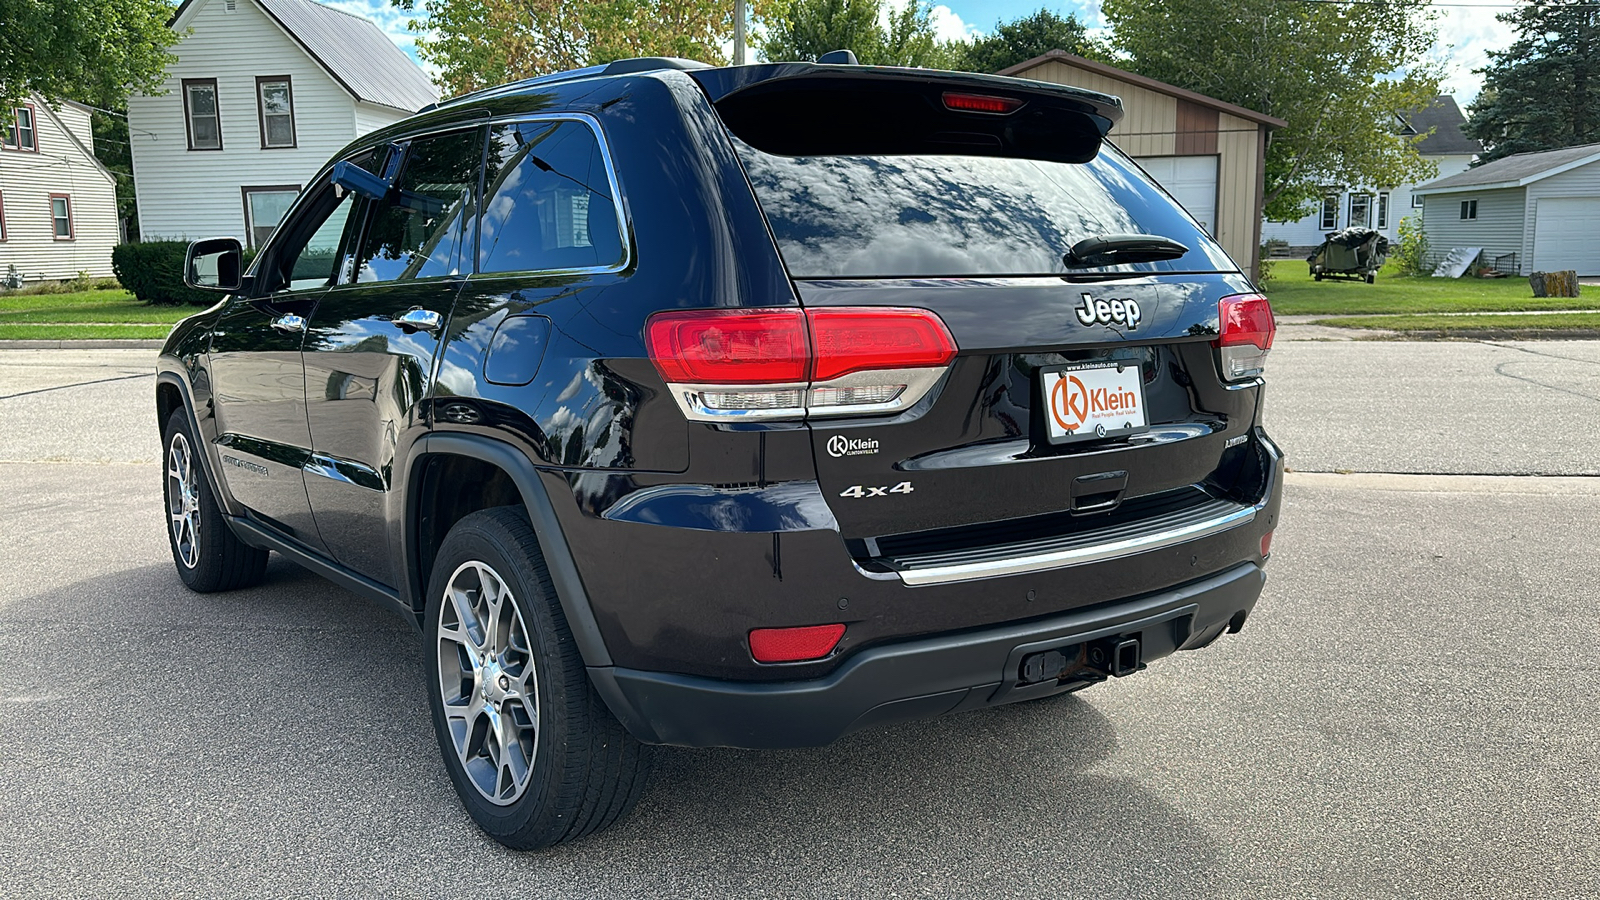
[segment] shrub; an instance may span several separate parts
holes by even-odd
[[[1428,240],[1423,229],[1420,215],[1410,215],[1401,219],[1397,228],[1398,236],[1390,258],[1400,275],[1415,276],[1430,275],[1434,267],[1430,259]]]
[[[207,306],[219,299],[215,293],[188,288],[183,283],[183,267],[188,245],[181,241],[151,241],[120,244],[113,249],[112,261],[113,269],[122,286],[143,302],[151,304],[187,304]],[[248,266],[254,255],[254,250],[245,250],[244,266]]]

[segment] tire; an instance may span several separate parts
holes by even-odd
[[[1323,276],[1320,272],[1313,275],[1315,281],[1319,282],[1323,280]]]
[[[1365,276],[1366,283],[1371,284],[1375,284],[1375,274],[1370,273]]]
[[[204,463],[184,409],[179,407],[169,418],[163,432],[163,494],[169,544],[179,577],[188,588],[200,594],[244,588],[261,582],[270,553],[241,542],[228,525],[202,468]]]
[[[449,531],[434,562],[423,623],[425,664],[435,731],[447,771],[467,812],[490,837],[518,850],[542,849],[604,829],[625,817],[636,804],[649,772],[650,748],[638,742],[616,720],[592,686],[555,593],[534,532],[520,508],[502,507],[465,516]]]

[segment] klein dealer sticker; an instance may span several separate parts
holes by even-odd
[[[1112,436],[1136,431],[1146,426],[1141,367],[1137,363],[1120,366],[1114,364],[1053,370],[1042,372],[1043,395],[1046,403],[1048,432],[1051,441],[1056,443],[1086,438]]]

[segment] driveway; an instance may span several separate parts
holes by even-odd
[[[164,541],[147,354],[0,354],[0,689],[0,892],[8,896],[198,896],[845,897],[1590,897],[1600,894],[1600,748],[1600,659],[1591,601],[1600,570],[1600,478],[1456,478],[1489,470],[1513,434],[1537,434],[1540,470],[1586,471],[1594,456],[1582,421],[1557,429],[1529,415],[1593,416],[1592,402],[1538,382],[1590,392],[1600,344],[1541,344],[1569,361],[1472,344],[1284,344],[1274,353],[1268,425],[1306,474],[1291,475],[1266,595],[1243,633],[1077,695],[857,734],[820,751],[770,752],[664,750],[636,816],[602,835],[544,854],[513,854],[484,839],[459,809],[436,755],[413,631],[389,613],[275,558],[264,587],[233,594],[194,596],[177,583]],[[1496,426],[1435,435],[1455,411],[1507,403]],[[1432,477],[1334,474],[1339,469],[1441,472]]]

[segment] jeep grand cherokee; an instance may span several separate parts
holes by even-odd
[[[1075,691],[1239,630],[1257,600],[1279,504],[1282,456],[1260,427],[1263,364],[1275,332],[1270,305],[1202,228],[1106,138],[1122,111],[1117,98],[1053,84],[971,74],[811,63],[718,67],[652,58],[563,73],[465,95],[356,141],[315,176],[246,272],[230,237],[192,244],[186,278],[228,296],[175,329],[160,357],[158,394],[172,551],[181,579],[197,592],[239,588],[261,581],[269,550],[393,608],[420,628],[434,725],[446,768],[467,810],[490,835],[514,848],[544,847],[615,823],[637,800],[652,745],[782,748],[822,745],[859,728]]]

